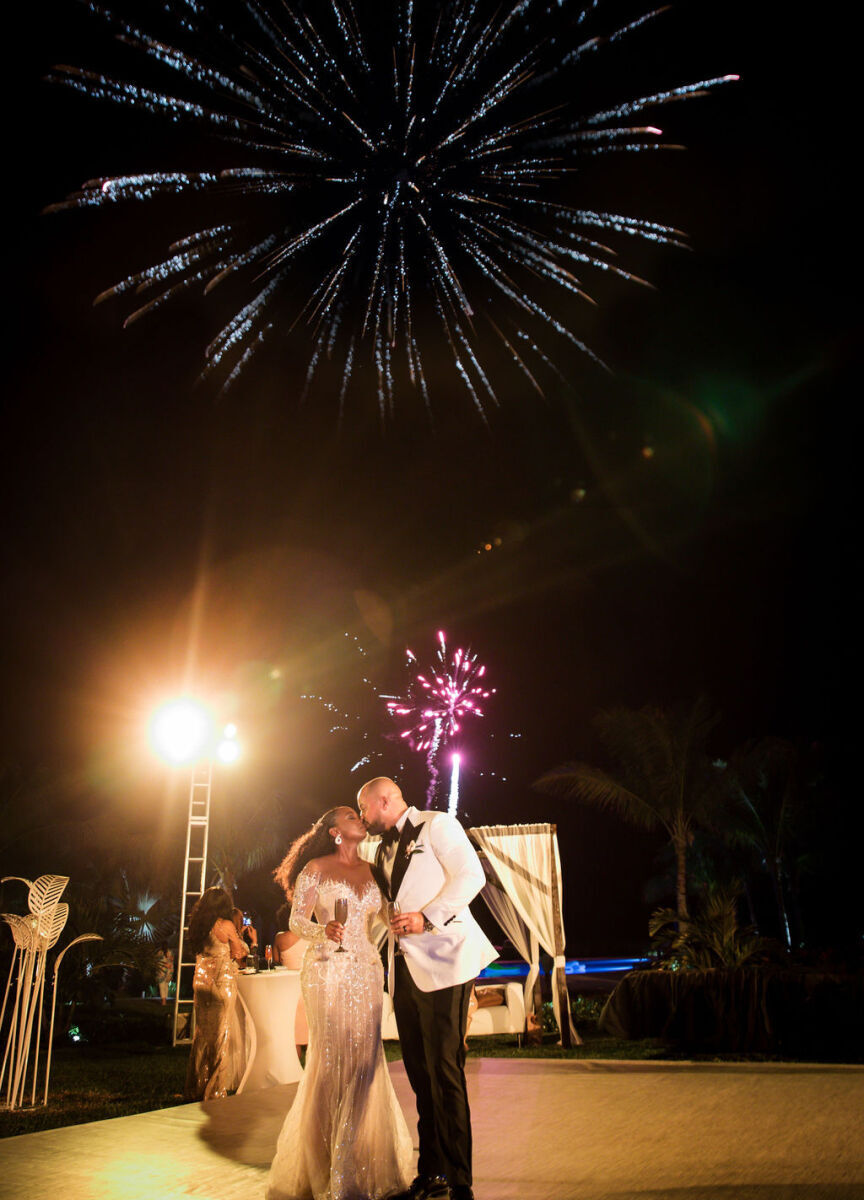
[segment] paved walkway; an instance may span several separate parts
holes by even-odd
[[[474,1127],[476,1200],[864,1200],[864,1067],[475,1059],[467,1064]],[[277,1134],[297,1085],[287,1085],[248,1095],[23,1136],[0,1142],[0,1197],[35,1200],[261,1200]],[[390,1071],[410,1124],[415,1125],[413,1099],[401,1063],[393,1063]]]

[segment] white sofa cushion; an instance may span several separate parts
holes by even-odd
[[[468,1037],[495,1034],[522,1034],[525,1026],[525,1011],[522,985],[513,981],[498,985],[504,988],[505,1004],[476,1009],[468,1029]],[[398,1033],[391,999],[388,993],[385,993],[382,1015],[382,1036],[384,1040],[398,1040]]]

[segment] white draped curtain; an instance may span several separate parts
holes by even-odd
[[[529,981],[532,987],[539,968],[539,956],[531,936],[553,957],[552,997],[555,1014],[564,1041],[565,1020],[573,1044],[581,1042],[572,1021],[566,985],[565,941],[562,910],[561,865],[555,826],[548,824],[529,825],[474,827],[468,832],[485,857],[510,905],[505,905],[500,895],[490,900],[490,896],[496,889],[488,884],[483,893],[485,900],[516,948],[530,964]],[[510,906],[528,934],[527,945],[525,936],[510,914]],[[502,916],[495,912],[496,903]]]
[[[534,985],[539,973],[539,942],[536,934],[529,929],[521,918],[513,902],[504,890],[488,860],[484,860],[488,882],[480,893],[491,913],[514,947],[530,966],[524,989],[525,1012],[534,1012],[533,993]]]

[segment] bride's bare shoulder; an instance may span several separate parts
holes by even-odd
[[[324,876],[328,875],[328,857],[322,857],[310,859],[305,865],[303,869],[308,872]]]

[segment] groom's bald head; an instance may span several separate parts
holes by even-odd
[[[357,794],[357,801],[360,812],[369,832],[373,834],[380,834],[394,825],[407,807],[400,788],[393,780],[387,777],[377,777],[362,785]]]

